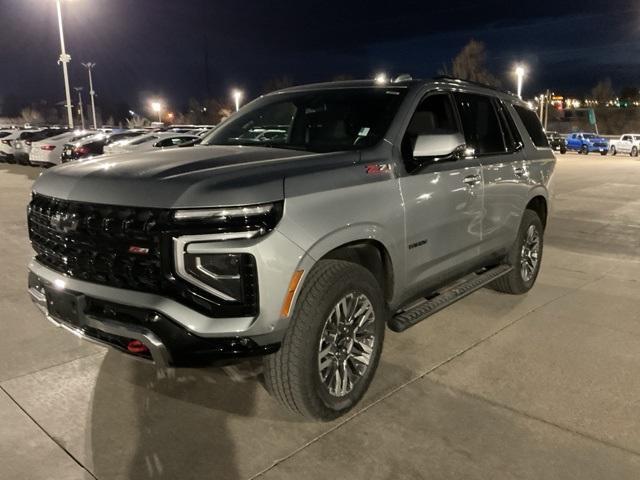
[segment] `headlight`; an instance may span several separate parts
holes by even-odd
[[[248,235],[238,237],[233,235],[228,238],[220,238],[220,240],[240,238],[250,238],[267,233],[274,229],[282,217],[283,207],[283,202],[275,202],[266,204],[248,206],[199,209],[184,209],[176,210],[173,214],[173,219],[176,225],[181,229],[197,230],[210,233],[223,232],[242,232]]]
[[[233,302],[242,302],[244,297],[243,280],[243,272],[246,268],[246,255],[233,253],[227,254],[193,254],[185,253],[184,258],[184,266],[186,273],[199,282],[204,289],[207,290],[223,300]]]

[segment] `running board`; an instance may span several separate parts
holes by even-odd
[[[396,332],[401,332],[422,321],[430,316],[492,282],[511,271],[513,267],[509,265],[500,265],[479,273],[473,274],[462,281],[440,290],[436,296],[430,299],[426,299],[406,310],[402,311],[391,318],[388,323],[389,328]]]

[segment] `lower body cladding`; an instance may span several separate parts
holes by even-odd
[[[171,299],[153,294],[116,288],[74,279],[44,266],[34,259],[29,266],[29,292],[34,302],[51,322],[84,339],[117,349],[140,358],[153,361],[159,367],[204,365],[219,361],[270,354],[278,350],[289,319],[280,319],[280,310],[288,288],[290,279],[302,256],[298,248],[279,233],[273,231],[263,242],[278,244],[279,262],[274,251],[266,259],[256,248],[261,239],[211,243],[211,249],[255,254],[256,259],[261,301],[258,316],[251,318],[215,318],[209,317]],[[205,236],[197,241],[200,249],[207,244]]]

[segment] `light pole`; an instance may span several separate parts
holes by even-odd
[[[84,116],[83,109],[82,98],[81,93],[83,89],[83,87],[74,87],[74,88],[78,93],[78,109],[80,114],[82,130],[86,129],[85,128]]]
[[[161,123],[162,123],[161,115],[162,105],[159,101],[153,101],[151,104],[152,110],[158,114],[158,122]]]
[[[236,112],[239,110],[240,105],[240,101],[243,95],[242,91],[241,91],[237,89],[233,90],[232,95],[234,99]]]
[[[95,92],[93,87],[92,78],[92,70],[96,64],[91,62],[83,63],[81,64],[88,69],[90,92],[91,101],[92,109],[93,125],[94,129],[97,129],[97,125],[95,105],[94,96],[95,98]]]
[[[517,94],[519,98],[522,98],[522,93],[523,81],[525,73],[525,68],[521,65],[517,65],[515,69],[515,73],[517,77]]]
[[[64,38],[61,5],[61,0],[56,0],[57,8],[59,30],[60,36],[61,52],[58,63],[62,63],[65,84],[66,102],[66,106],[68,118],[68,125],[71,130],[74,126],[70,90],[67,65],[71,59],[70,55],[66,53]]]

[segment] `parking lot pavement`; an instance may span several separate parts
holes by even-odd
[[[235,367],[157,371],[151,366],[82,342],[48,324],[31,305],[25,293],[25,265],[30,254],[25,231],[25,208],[36,169],[0,165],[0,224],[4,247],[1,252],[3,296],[0,300],[0,478],[196,479],[401,478],[481,478],[636,479],[640,477],[640,379],[640,364],[640,161],[627,157],[566,155],[559,156],[555,181],[555,207],[548,226],[542,271],[535,289],[525,296],[507,296],[483,289],[402,334],[388,333],[379,372],[359,411],[330,424],[309,423],[286,413],[267,395],[260,382],[259,362],[246,362]]]

